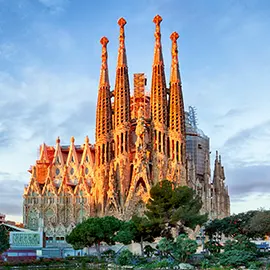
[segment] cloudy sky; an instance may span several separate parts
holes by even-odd
[[[100,64],[100,38],[105,35],[110,41],[108,46],[109,54],[110,82],[114,84],[118,37],[117,19],[123,16],[127,19],[126,32],[126,43],[131,82],[133,73],[145,72],[150,80],[154,40],[152,19],[157,13],[163,17],[162,28],[162,39],[167,76],[169,78],[170,54],[170,33],[176,31],[180,34],[179,49],[183,87],[186,108],[191,105],[197,108],[199,126],[211,139],[211,148],[213,155],[217,148],[221,153],[232,201],[232,212],[239,212],[262,207],[269,208],[270,194],[270,84],[269,80],[270,68],[270,2],[266,0],[228,0],[224,1],[208,0],[201,1],[167,0],[113,0],[0,0],[0,212],[8,214],[8,218],[21,221],[23,186],[29,182],[29,174],[27,170],[37,159],[38,147],[43,142],[54,146],[57,135],[61,136],[61,144],[69,143],[70,137],[75,135],[76,143],[81,144],[86,134],[94,142],[95,110]]]

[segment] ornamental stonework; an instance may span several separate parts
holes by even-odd
[[[131,96],[125,41],[125,28],[126,22],[124,18],[119,19],[118,24],[120,28],[118,54],[115,85],[113,92],[110,86],[108,66],[108,52],[107,47],[110,41],[105,37],[101,38],[101,66],[96,115],[95,143],[91,144],[87,136],[83,145],[76,145],[74,136],[70,141],[70,145],[61,145],[60,138],[57,138],[55,146],[41,145],[39,158],[29,171],[31,175],[29,184],[24,191],[24,222],[26,227],[33,229],[43,228],[48,237],[63,237],[87,217],[94,216],[114,215],[119,218],[128,219],[135,213],[143,213],[145,205],[149,198],[149,192],[152,186],[165,178],[178,185],[187,185],[193,188],[203,201],[203,207],[202,212],[208,212],[213,219],[230,215],[230,202],[227,188],[224,183],[225,178],[224,169],[221,164],[221,160],[217,156],[215,164],[214,179],[211,181],[209,158],[209,150],[206,155],[205,162],[205,173],[199,176],[195,174],[196,162],[187,155],[186,144],[186,126],[182,85],[179,67],[177,40],[179,36],[176,32],[172,33],[171,68],[169,84],[166,83],[161,37],[161,25],[162,19],[158,14],[153,20],[155,27],[154,35],[155,39],[150,94],[146,90],[146,76],[142,73],[134,74],[134,94]]]

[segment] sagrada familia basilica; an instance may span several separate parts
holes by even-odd
[[[145,204],[148,200],[151,187],[163,179],[167,179],[178,185],[187,185],[193,188],[201,197],[203,204],[202,212],[208,212],[210,218],[221,218],[230,215],[230,201],[227,188],[224,183],[225,179],[224,170],[218,153],[215,162],[213,180],[211,176],[209,150],[209,146],[204,149],[203,156],[196,153],[203,148],[202,144],[197,144],[196,133],[187,132],[190,128],[184,108],[181,79],[179,70],[178,51],[177,41],[179,36],[175,31],[170,37],[172,43],[171,56],[172,54],[169,88],[166,82],[162,50],[160,26],[162,19],[158,14],[153,20],[155,27],[155,40],[152,73],[151,93],[145,92],[146,78],[143,73],[134,74],[134,90],[131,96],[125,41],[125,33],[124,28],[126,21],[122,17],[118,22],[120,29],[118,55],[114,90],[110,86],[107,62],[108,58],[107,45],[109,41],[106,37],[101,38],[100,42],[102,46],[102,59],[96,111],[96,126],[95,143],[91,144],[86,136],[84,143],[80,145],[75,144],[75,137],[71,138],[70,145],[62,145],[58,137],[55,146],[49,146],[44,143],[40,146],[40,157],[29,171],[31,175],[30,182],[24,191],[24,223],[27,228],[37,230],[41,225],[48,237],[63,238],[74,226],[85,218],[91,216],[113,215],[123,219],[129,218],[135,213],[143,212]],[[195,142],[196,146],[193,152],[188,150],[187,145]],[[200,155],[202,160],[202,170],[198,171],[197,165]]]

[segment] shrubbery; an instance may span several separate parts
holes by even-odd
[[[134,258],[134,256],[132,252],[127,249],[121,252],[117,258],[117,263],[122,266],[125,265],[131,265]]]

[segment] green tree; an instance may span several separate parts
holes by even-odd
[[[270,231],[269,218],[270,220],[270,211],[260,210],[250,211],[244,213],[240,213],[236,215],[232,215],[228,217],[221,219],[216,219],[205,225],[205,233],[211,238],[216,234],[224,234],[225,236],[229,236],[234,237],[238,235],[245,235],[249,238],[263,237],[263,236],[267,235]]]
[[[120,230],[115,238],[116,241],[123,243],[127,243],[127,244],[133,241],[137,243],[140,243],[141,249],[141,253],[144,257],[144,246],[143,241],[152,242],[155,240],[153,231],[154,229],[152,223],[145,217],[141,217],[134,215],[130,221],[123,223]]]
[[[202,201],[195,193],[192,189],[186,186],[176,187],[173,184],[173,183],[167,180],[163,180],[150,189],[150,198],[146,206],[147,210],[146,209],[145,214],[149,220],[152,224],[152,228],[155,228],[154,234],[158,233],[162,236],[171,237],[171,228],[177,228],[180,233],[185,233],[185,226],[194,229],[198,225],[202,225],[207,219],[207,215],[202,215],[199,213],[202,206]]]
[[[244,235],[238,235],[236,236],[235,236],[234,240],[230,240],[226,241],[224,248],[224,252],[219,254],[218,258],[221,265],[226,266],[238,267],[241,266],[246,266],[251,262],[255,261],[256,259],[256,255],[257,249],[255,244],[249,241],[249,239]]]
[[[165,238],[161,239],[158,245],[159,249],[162,253],[171,257],[175,260],[179,262],[186,262],[188,258],[196,252],[198,246],[195,240],[192,240],[188,238],[186,234],[181,234],[174,240]]]
[[[0,254],[1,254],[6,251],[10,247],[9,240],[9,236],[8,232],[5,228],[4,225],[1,225],[0,228]]]
[[[114,217],[110,216],[99,218],[101,217],[93,217],[89,218],[78,225],[74,228],[70,234],[66,237],[67,242],[71,244],[75,249],[80,249],[84,247],[89,247],[95,245],[99,258],[100,256],[100,246],[101,242],[105,242],[109,245],[115,244],[115,238],[120,229],[122,225],[122,221],[121,221]]]
[[[270,210],[260,210],[256,212],[253,217],[251,217],[248,227],[249,231],[255,235],[255,236],[264,237],[267,235],[269,236],[270,234]]]

